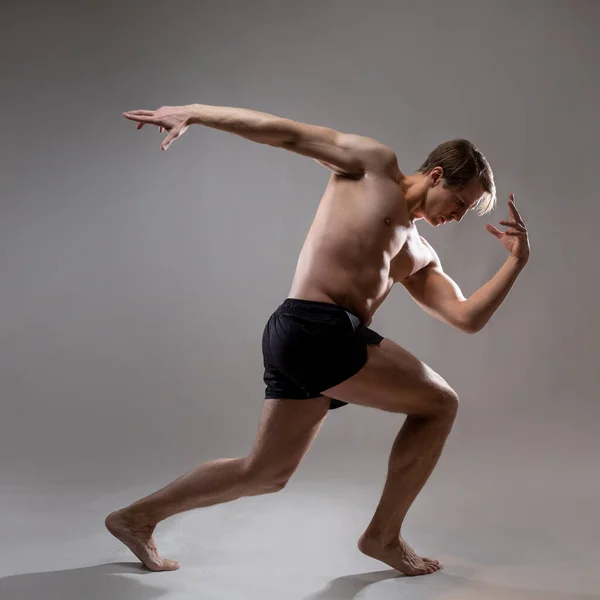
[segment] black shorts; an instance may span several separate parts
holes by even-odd
[[[374,331],[366,327],[358,317],[349,310],[337,304],[288,298],[276,310],[269,319],[263,332],[262,345],[264,366],[265,398],[298,399],[308,399],[323,396],[322,392],[350,378],[363,367],[367,359],[367,344],[379,344],[384,338]],[[348,403],[332,398],[329,410],[343,406]]]

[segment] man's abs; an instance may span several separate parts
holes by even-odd
[[[388,178],[367,176],[359,180],[332,175],[300,254],[289,297],[336,303],[351,309],[368,325],[377,309],[389,293],[394,283],[411,274],[417,264],[412,258],[416,238],[421,246],[415,227],[408,219],[403,193],[398,183]]]

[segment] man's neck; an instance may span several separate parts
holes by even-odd
[[[404,175],[399,182],[404,194],[406,202],[408,215],[411,221],[422,218],[421,210],[422,204],[425,198],[424,183],[425,176],[421,174],[414,174],[410,175]]]

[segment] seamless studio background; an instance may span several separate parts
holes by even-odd
[[[530,598],[596,598],[599,481],[598,312],[597,184],[599,4],[589,1],[341,2],[209,1],[77,2],[4,2],[1,10],[2,115],[0,234],[0,387],[3,407],[0,428],[2,588],[10,599],[36,586],[64,590],[78,577],[93,577],[99,596],[111,597],[100,567],[136,559],[103,530],[104,515],[162,486],[202,461],[247,455],[255,436],[263,398],[261,335],[267,319],[288,294],[300,250],[330,173],[312,160],[209,128],[193,127],[165,153],[160,151],[161,136],[150,126],[138,132],[122,111],[194,103],[244,107],[380,139],[396,151],[402,171],[413,172],[437,143],[459,136],[472,140],[492,163],[498,190],[498,208],[492,214],[433,229],[421,220],[417,225],[467,296],[490,279],[506,258],[506,251],[483,227],[506,218],[510,191],[529,228],[531,259],[505,302],[483,331],[468,336],[428,317],[398,285],[373,319],[372,328],[409,350],[441,374],[460,394],[460,413],[438,466],[407,517],[406,536],[419,550],[447,561],[447,569],[418,585],[419,597],[452,598],[489,597]],[[330,413],[321,432],[289,486],[282,493],[180,515],[158,526],[159,550],[222,581],[232,564],[241,568],[227,580],[232,589],[203,597],[240,598],[245,584],[263,598],[278,596],[292,578],[266,589],[243,580],[246,557],[263,580],[286,546],[285,564],[298,578],[287,598],[367,597],[366,582],[391,595],[394,572],[358,553],[354,544],[375,510],[384,481],[390,447],[404,417],[351,405]],[[308,596],[342,573],[337,595]],[[171,574],[162,593],[185,598]],[[132,577],[123,576],[123,594],[137,593]],[[187,581],[183,570],[178,573],[197,592],[208,580]],[[305,537],[290,524],[301,518]],[[317,566],[312,547],[321,547]]]

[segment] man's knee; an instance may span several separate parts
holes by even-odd
[[[265,481],[257,482],[256,484],[249,487],[248,490],[247,496],[254,496],[274,493],[278,492],[282,490],[286,487],[289,480],[288,479],[284,480],[280,479],[279,480]]]
[[[442,418],[454,419],[458,411],[459,401],[458,395],[449,385],[437,385],[429,386],[424,393],[424,397],[422,397],[423,415],[438,418]]]
[[[245,474],[247,482],[248,496],[251,496],[274,493],[283,490],[286,486],[293,474],[290,469],[275,469],[252,464],[248,456]]]
[[[436,390],[434,400],[438,413],[442,416],[454,419],[457,413],[459,405],[459,398],[457,393],[451,387],[447,386]]]

